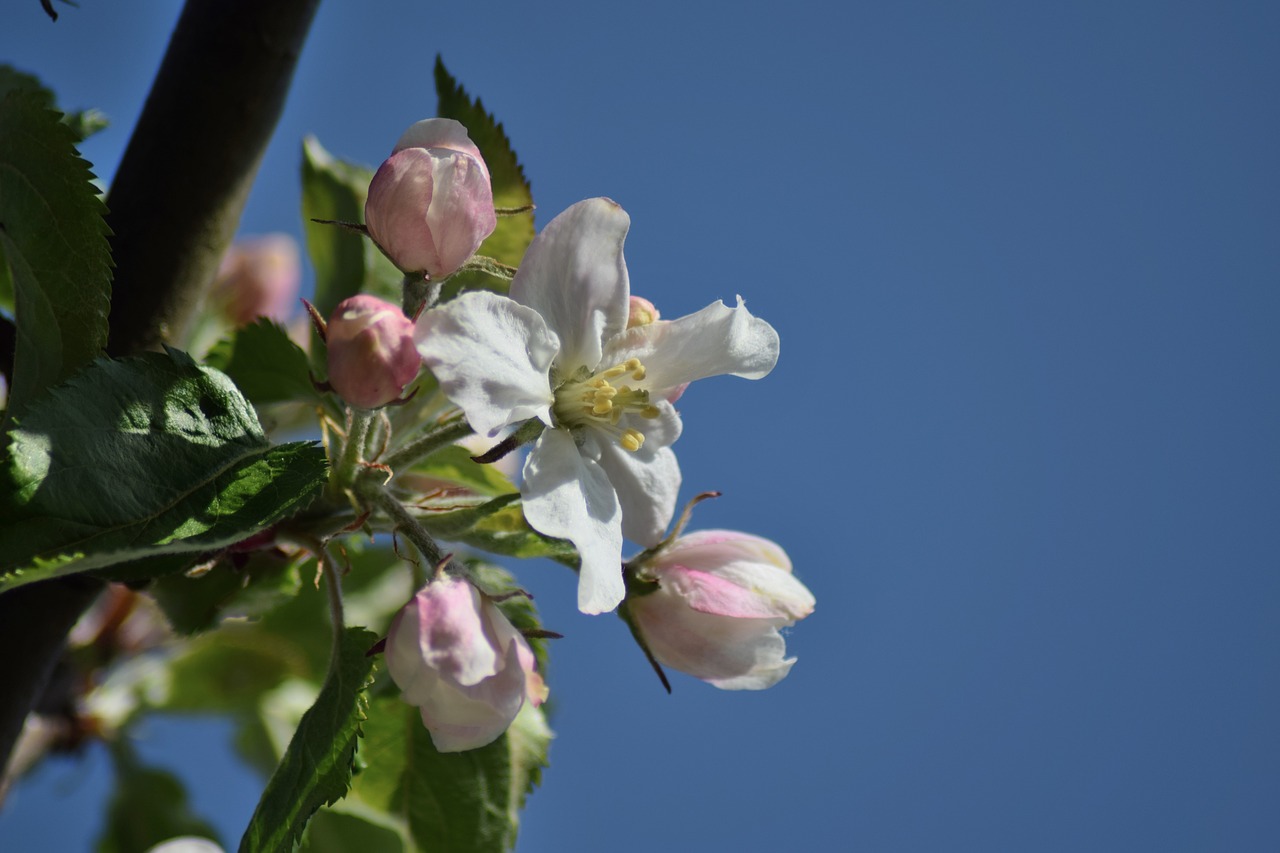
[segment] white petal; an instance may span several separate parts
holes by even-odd
[[[611,365],[635,356],[644,364],[647,374],[643,386],[659,397],[665,397],[680,385],[705,377],[728,374],[750,379],[762,378],[773,369],[779,355],[779,336],[770,324],[750,314],[739,296],[737,307],[731,309],[719,300],[696,313],[671,321],[659,321],[630,329],[608,342],[604,359]]]
[[[550,424],[550,408],[553,398],[547,374],[560,344],[535,311],[492,293],[479,291],[465,293],[443,306],[423,313],[417,322],[414,335],[418,351],[450,400],[463,410],[473,430],[493,437],[504,427],[535,416]]]
[[[785,659],[785,641],[777,629],[789,622],[779,619],[743,619],[701,613],[685,606],[666,588],[635,600],[631,605],[651,650],[661,663],[704,680],[722,689],[765,689],[785,677],[796,659]]]
[[[552,220],[531,242],[512,282],[510,297],[538,311],[561,340],[561,351],[556,363],[567,374],[584,365],[593,370],[601,363],[602,342],[622,331],[627,323],[629,299],[628,275],[623,255],[623,243],[629,227],[629,217],[619,205],[603,197],[578,202]]]
[[[654,545],[663,538],[673,515],[681,482],[681,473],[674,453],[668,446],[679,434],[681,421],[670,405],[663,402],[663,417],[657,420],[636,419],[632,422],[646,434],[646,441],[636,452],[627,451],[603,435],[592,436],[599,448],[600,461],[616,491],[622,510],[622,532],[625,537],[645,547]]]
[[[570,540],[577,548],[581,557],[577,605],[582,612],[594,614],[613,610],[625,595],[621,571],[622,523],[617,494],[603,468],[596,462],[583,456],[569,433],[563,430],[546,430],[539,439],[525,464],[521,490],[526,518],[535,529],[547,535]]]
[[[480,151],[470,139],[465,126],[455,120],[442,118],[431,118],[417,122],[406,130],[397,142],[393,150],[393,154],[410,147],[429,149],[448,149],[467,154],[476,159],[484,172],[486,182],[489,182],[489,173]]]

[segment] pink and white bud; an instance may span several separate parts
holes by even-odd
[[[462,266],[497,227],[489,173],[478,148],[471,142],[463,125],[451,119],[435,118],[417,122],[404,133],[389,158],[380,167],[371,182],[365,208],[365,224],[371,237],[394,263],[405,273],[425,273],[434,280],[448,276]]]
[[[536,708],[547,698],[548,690],[535,668],[535,659],[529,644],[494,603],[465,580],[449,577],[432,581],[396,614],[389,630],[385,651],[388,668],[394,682],[401,688],[403,701],[418,707],[436,748],[442,752],[458,752],[485,746],[503,735],[527,700]]]
[[[372,296],[361,294],[344,300],[335,309],[327,324],[327,350],[328,382],[349,405],[367,409],[380,407],[399,398],[405,387],[416,377],[422,363],[413,340],[414,323],[396,306]]]
[[[627,328],[648,325],[660,319],[660,313],[651,301],[639,296],[631,295],[629,299],[629,308]]]
[[[287,320],[295,309],[301,278],[299,249],[295,240],[287,234],[270,234],[238,241],[228,249],[222,261],[212,294],[223,312],[235,326],[248,324],[258,317],[266,317],[281,322]]]
[[[765,689],[786,677],[796,658],[785,658],[785,641],[778,630],[810,615],[816,602],[811,592],[792,575],[789,557],[777,544],[762,538],[732,531],[708,530],[682,536],[640,568],[641,576],[659,583],[655,593],[628,597],[627,606],[654,657],[662,664],[687,673],[723,689]]]

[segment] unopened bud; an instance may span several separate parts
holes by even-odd
[[[627,328],[648,325],[660,319],[660,313],[653,303],[642,297],[631,295],[629,299],[629,310]]]
[[[425,273],[433,280],[452,274],[468,260],[497,226],[489,172],[477,147],[470,140],[463,125],[450,119],[434,118],[411,125],[373,177],[365,207],[365,224],[371,237],[398,268],[407,273]]]
[[[417,375],[422,362],[413,342],[413,324],[398,307],[372,296],[362,294],[344,300],[334,309],[327,326],[328,382],[344,401],[359,408],[373,409],[394,401]]]
[[[213,297],[229,320],[236,326],[248,324],[258,317],[266,317],[282,322],[288,319],[294,308],[301,280],[299,251],[296,241],[287,234],[270,234],[235,242],[224,257],[213,290]]]
[[[496,740],[508,728],[526,701],[537,707],[547,698],[547,688],[535,668],[533,649],[495,604],[464,579],[445,577],[432,581],[398,612],[390,626],[385,649],[387,665],[393,681],[401,688],[403,700],[417,707],[435,746],[440,752],[455,752],[478,748]]]

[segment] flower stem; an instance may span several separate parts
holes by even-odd
[[[397,472],[403,467],[408,467],[439,449],[471,434],[472,430],[464,417],[459,415],[446,421],[430,432],[413,441],[386,457],[383,461],[393,472]]]
[[[380,486],[361,491],[360,497],[366,500],[385,513],[394,523],[396,532],[403,534],[417,549],[430,566],[437,566],[444,560],[446,555],[423,526],[407,511],[397,498]],[[448,570],[453,574],[466,577],[467,573],[451,561]]]
[[[405,316],[412,320],[416,320],[418,314],[422,311],[433,307],[439,298],[442,285],[445,279],[431,280],[422,275],[405,275],[403,282],[402,309]]]
[[[351,422],[341,454],[331,476],[331,492],[336,495],[352,486],[370,426],[375,416],[373,411],[353,408]]]

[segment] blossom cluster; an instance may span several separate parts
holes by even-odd
[[[495,445],[529,440],[518,489],[525,519],[540,534],[570,541],[580,557],[577,605],[584,614],[620,611],[653,661],[727,689],[760,689],[778,682],[792,666],[779,631],[812,612],[814,597],[793,575],[787,554],[773,542],[733,531],[669,532],[682,478],[673,447],[684,427],[675,403],[693,381],[722,374],[757,380],[769,374],[779,357],[779,337],[771,325],[748,312],[740,296],[732,306],[717,301],[692,314],[667,321],[650,301],[632,295],[623,249],[631,218],[609,198],[591,198],[575,204],[552,219],[532,240],[505,294],[471,289],[408,318],[401,308],[365,294],[340,303],[327,323],[328,384],[354,409],[369,410],[401,402],[424,366],[473,431]],[[407,702],[417,706],[437,748],[451,752],[483,746],[501,735],[526,703],[539,705],[548,695],[530,646],[492,598],[468,579],[442,570],[393,619],[385,647],[390,672]],[[469,263],[497,225],[489,169],[461,123],[430,118],[410,126],[371,180],[365,212],[367,234],[408,279],[440,283]],[[624,562],[624,539],[643,548],[639,556]]]

